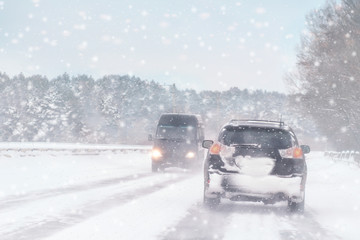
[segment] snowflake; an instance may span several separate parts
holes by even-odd
[[[148,12],[145,10],[144,9],[141,13],[142,16],[144,17],[148,16]]]
[[[86,25],[84,24],[76,24],[72,27],[77,30],[85,30],[86,29]]]
[[[86,49],[87,47],[87,42],[83,41],[85,42],[80,43],[78,47],[79,50],[82,51]]]
[[[341,127],[341,129],[340,129],[342,133],[348,132],[347,131],[347,127],[343,126],[345,127]]]
[[[256,13],[260,15],[266,13],[266,9],[261,7],[260,7],[256,9]]]
[[[97,56],[93,56],[91,60],[94,62],[98,62],[98,60],[99,60]]]
[[[39,7],[39,4],[40,0],[32,0],[32,2],[33,2],[35,7]]]
[[[111,21],[112,20],[112,16],[111,15],[103,14],[99,16],[101,17],[100,18],[105,21]]]
[[[64,37],[69,37],[71,33],[67,30],[64,30],[62,34],[63,34]]]
[[[167,22],[162,22],[159,24],[161,28],[165,28],[169,27],[170,24]]]
[[[210,17],[210,13],[202,13],[198,16],[203,20],[205,20],[209,18]]]

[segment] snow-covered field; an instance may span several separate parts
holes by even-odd
[[[122,239],[319,239],[359,239],[360,235],[360,167],[332,161],[319,152],[311,153],[308,157],[308,179],[306,195],[306,210],[304,214],[292,214],[287,212],[285,202],[272,205],[224,201],[215,211],[202,207],[202,178],[201,171],[186,171],[175,168],[168,169],[163,173],[151,173],[149,156],[144,147],[140,150],[87,152],[59,151],[0,151],[0,240],[39,239],[59,240],[70,239],[97,239],[101,240]]]

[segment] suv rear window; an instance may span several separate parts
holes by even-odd
[[[262,148],[269,148],[286,149],[292,147],[292,140],[291,136],[289,132],[284,130],[273,128],[248,127],[227,127],[222,130],[219,137],[219,141],[224,144],[229,146],[233,144],[237,145],[245,144],[243,145],[252,144],[260,144]]]

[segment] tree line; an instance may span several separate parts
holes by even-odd
[[[200,114],[205,122],[207,137],[214,137],[223,123],[233,119],[264,119],[277,120],[281,118],[294,127],[298,132],[306,137],[311,138],[314,134],[314,127],[308,119],[301,116],[297,110],[290,105],[289,96],[275,92],[241,90],[235,87],[225,91],[205,91],[197,92],[191,89],[180,90],[175,85],[165,86],[153,81],[142,80],[136,77],[115,75],[105,76],[96,80],[89,76],[83,75],[70,77],[67,73],[50,80],[43,76],[37,75],[26,77],[22,74],[10,78],[6,73],[0,73],[1,106],[0,111],[0,141],[17,141],[101,143],[142,144],[147,143],[147,137],[149,133],[154,133],[158,119],[162,113],[172,112]]]

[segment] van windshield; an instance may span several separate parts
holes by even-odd
[[[196,132],[194,127],[192,126],[175,126],[165,125],[161,125],[157,127],[156,138],[159,139],[177,139],[192,140],[196,139]]]

